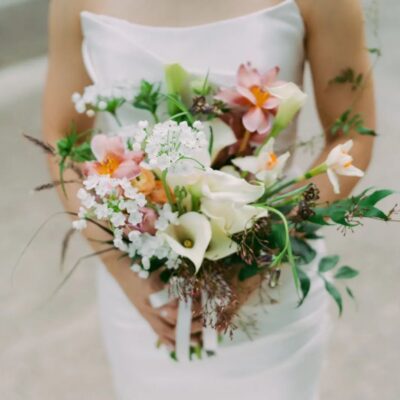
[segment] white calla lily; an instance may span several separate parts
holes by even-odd
[[[340,193],[340,188],[339,181],[336,175],[353,176],[362,177],[364,174],[364,172],[358,168],[352,165],[353,159],[349,152],[353,145],[353,140],[348,140],[348,141],[333,148],[329,154],[326,160],[325,164],[327,168],[327,174],[329,179],[332,184],[335,193]]]
[[[280,103],[277,114],[275,118],[274,123],[272,130],[275,136],[283,130],[290,124],[297,113],[305,103],[307,96],[296,84],[290,82],[282,85],[271,87],[269,90],[272,95],[280,100]]]
[[[206,253],[205,258],[212,260],[218,260],[228,256],[237,252],[238,248],[237,243],[232,240],[221,228],[216,222],[211,220],[212,237]]]
[[[241,176],[237,169],[234,166],[230,165],[226,165],[219,169],[223,172],[239,178],[241,178]]]
[[[203,122],[203,129],[208,138],[209,142],[212,144],[211,153],[211,160],[214,161],[218,155],[220,151],[226,147],[236,143],[237,139],[235,135],[230,126],[218,118],[211,119],[213,120]]]
[[[274,139],[272,138],[264,145],[256,156],[249,156],[237,158],[232,160],[232,163],[242,170],[253,174],[267,186],[275,182],[280,176],[291,153],[287,152],[279,156],[273,151]]]
[[[194,212],[189,212],[179,217],[176,224],[171,224],[162,234],[174,252],[191,260],[195,266],[197,272],[199,271],[207,249],[211,241],[212,233],[210,222],[204,215]]]
[[[234,203],[228,200],[226,201],[217,201],[203,198],[201,207],[201,211],[210,218],[211,222],[217,224],[223,232],[229,235],[232,235],[250,228],[255,220],[268,215],[268,212],[264,209],[245,204],[240,204]]]
[[[217,170],[212,170],[210,169],[203,174],[201,185],[201,192],[202,196],[213,200],[228,200],[232,202],[244,204],[253,202],[260,198],[264,193],[264,187],[256,184],[250,184],[245,180]]]

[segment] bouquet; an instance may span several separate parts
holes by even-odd
[[[308,180],[320,174],[326,174],[338,194],[340,189],[337,175],[362,176],[363,172],[352,164],[352,141],[348,140],[333,149],[324,163],[295,178],[285,177],[285,166],[290,156],[289,151],[278,155],[274,150],[274,142],[293,120],[307,98],[296,84],[277,80],[279,69],[275,68],[263,74],[249,64],[243,64],[238,69],[236,86],[232,88],[218,87],[205,76],[192,76],[178,64],[166,66],[164,83],[155,83],[142,80],[138,88],[130,82],[116,82],[108,87],[94,85],[72,96],[77,111],[92,116],[105,112],[114,119],[113,132],[78,134],[74,129],[53,148],[45,144],[60,166],[60,180],[49,186],[69,184],[62,177],[66,168],[74,169],[81,184],[78,194],[81,205],[72,226],[78,231],[93,223],[110,235],[105,247],[119,250],[131,260],[131,269],[144,279],[156,272],[169,288],[152,296],[151,303],[158,308],[174,297],[179,299],[176,351],[170,354],[180,360],[203,354],[214,355],[217,345],[217,332],[232,333],[235,328],[232,307],[237,298],[231,282],[232,274],[242,281],[261,274],[270,287],[278,286],[282,269],[290,268],[298,295],[298,306],[304,304],[312,283],[303,266],[311,262],[316,254],[311,242],[319,237],[318,230],[327,225],[349,230],[361,225],[363,217],[389,221],[394,211],[386,213],[375,206],[379,201],[392,194],[391,190],[365,190],[361,194],[328,204],[319,202],[319,189]],[[333,279],[346,280],[358,276],[358,271],[348,266],[339,267],[339,256],[333,255],[322,258],[319,264],[319,275],[324,281],[326,289],[342,311],[342,296]],[[194,298],[202,298],[204,331],[201,346],[190,346],[191,305]],[[132,108],[148,111],[149,118],[132,125],[124,123],[119,114]],[[351,289],[347,287],[347,293],[352,297]]]

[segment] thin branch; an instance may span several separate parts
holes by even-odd
[[[35,145],[41,148],[45,153],[50,155],[55,156],[56,154],[55,148],[50,144],[43,141],[27,134],[23,133],[23,136],[29,141]]]

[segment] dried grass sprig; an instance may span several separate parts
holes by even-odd
[[[23,133],[23,136],[29,141],[33,144],[41,148],[45,153],[49,155],[54,156],[56,155],[56,151],[54,147],[50,144],[34,137],[29,135],[25,133]]]
[[[61,181],[58,180],[44,184],[38,186],[33,189],[34,192],[38,192],[55,188],[61,185],[62,183]],[[68,181],[64,181],[63,184],[80,183],[82,183],[78,180],[66,180]]]

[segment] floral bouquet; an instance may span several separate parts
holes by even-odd
[[[115,122],[115,132],[79,135],[74,131],[57,143],[57,150],[43,143],[60,165],[60,181],[48,186],[69,184],[63,178],[64,169],[72,167],[83,187],[78,191],[81,207],[73,224],[74,229],[82,230],[89,224],[95,224],[110,235],[106,246],[119,250],[131,259],[131,269],[144,279],[156,271],[169,288],[152,296],[151,301],[155,308],[164,305],[173,297],[180,299],[175,357],[181,360],[196,355],[216,353],[217,332],[233,332],[236,295],[232,285],[232,275],[241,281],[260,274],[270,287],[278,286],[282,268],[290,268],[301,306],[310,290],[311,282],[303,266],[311,262],[316,255],[311,241],[320,237],[317,231],[324,226],[336,226],[344,229],[359,226],[363,217],[389,221],[393,212],[386,213],[375,207],[379,201],[393,193],[389,190],[367,190],[359,195],[328,204],[319,202],[319,189],[308,180],[320,174],[327,174],[336,192],[340,192],[337,175],[362,176],[363,172],[351,164],[351,139],[334,148],[324,163],[295,178],[285,177],[285,167],[290,155],[274,153],[274,140],[289,126],[307,97],[295,84],[277,80],[278,68],[261,74],[249,64],[239,66],[236,88],[219,88],[206,77],[191,76],[179,64],[167,65],[163,85],[142,81],[139,88],[128,82],[117,82],[110,87],[90,86],[83,93],[72,95],[77,111],[92,116],[102,112],[110,114]],[[319,274],[327,290],[342,311],[342,297],[331,276],[341,280],[353,278],[359,273],[349,266],[338,267],[339,256],[327,256],[319,262]],[[191,303],[196,298],[202,300],[204,329],[201,346],[190,346]],[[119,115],[123,108],[127,112],[131,107],[148,111],[151,118],[132,125],[123,124]],[[346,287],[348,295],[353,296],[350,288]]]

